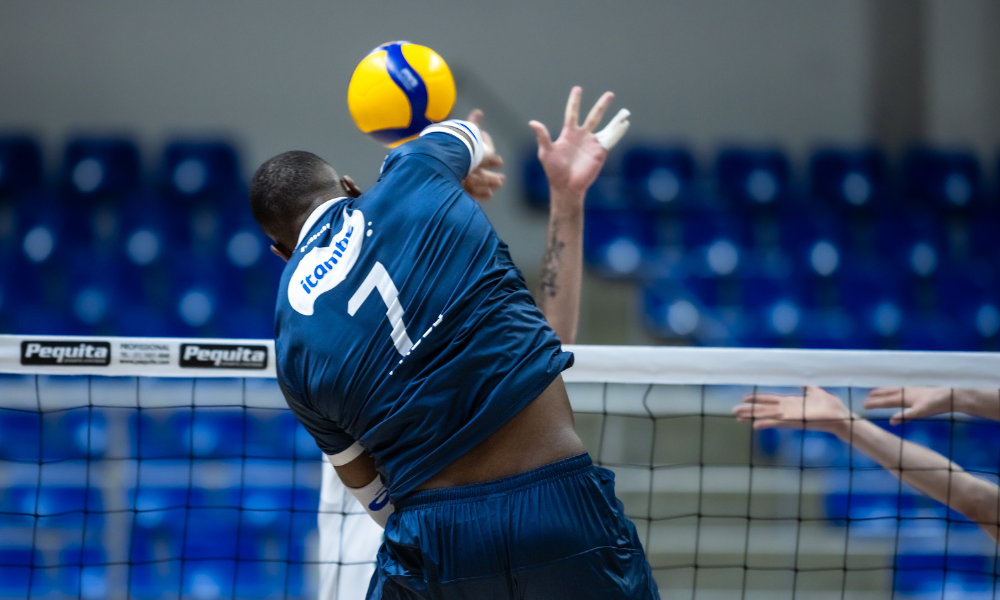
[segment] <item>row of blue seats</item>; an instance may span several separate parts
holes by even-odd
[[[209,409],[200,406],[196,411],[187,409],[128,409],[128,457],[138,459],[231,459],[235,458],[266,459],[309,459],[319,455],[314,441],[290,411],[261,409]],[[110,412],[124,409],[81,408],[45,413],[0,408],[0,438],[6,442],[0,446],[0,460],[32,463],[105,458],[108,454]]]
[[[159,251],[201,249],[224,254],[234,235],[248,231],[262,242],[266,239],[253,219],[245,191],[231,196],[227,205],[201,204],[190,206],[172,204],[162,197],[152,193],[143,192],[128,195],[120,205],[99,204],[94,206],[69,201],[47,193],[26,194],[22,204],[0,203],[0,251],[22,253],[33,262],[42,262],[59,253],[74,252],[84,248],[92,248],[119,253],[122,259],[142,264],[153,262],[159,255],[149,251],[150,237],[154,237]]]
[[[240,487],[217,489],[190,487],[145,486],[129,490],[126,511],[135,513],[134,530],[145,536],[161,531],[181,542],[188,537],[195,543],[224,545],[235,543],[236,536],[200,541],[211,530],[244,528],[248,539],[279,534],[288,530],[290,520],[295,513],[309,513],[314,520],[318,504],[318,490],[299,487]],[[29,534],[33,528],[70,531],[82,534],[85,523],[88,534],[99,537],[107,514],[101,491],[90,486],[9,486],[0,500],[0,527],[6,540],[17,537],[16,529]],[[196,552],[184,552],[192,558],[210,558]]]
[[[126,138],[83,138],[72,139],[66,146],[57,177],[58,189],[76,201],[115,198],[138,189],[143,182],[140,154],[135,142]],[[157,178],[158,186],[173,199],[183,201],[225,195],[244,188],[238,155],[231,143],[221,140],[177,140],[166,145],[161,155]],[[0,198],[13,196],[43,187],[47,179],[40,145],[28,135],[0,136]]]
[[[931,207],[950,210],[995,204],[996,194],[987,192],[979,160],[970,152],[919,147],[906,153],[897,172],[891,169],[885,153],[875,148],[826,148],[816,151],[809,159],[804,187],[796,184],[787,154],[772,148],[735,147],[724,149],[718,154],[707,176],[700,171],[691,152],[684,147],[637,147],[626,150],[619,160],[608,166],[606,173],[617,174],[598,182],[589,193],[588,202],[657,210],[720,208],[752,208],[817,203],[848,210],[918,203]],[[524,162],[525,196],[530,204],[544,208],[548,202],[548,184],[541,164],[533,156]],[[999,160],[991,170],[1000,177]]]
[[[722,241],[742,251],[785,252],[799,262],[810,263],[815,245],[823,241],[845,257],[889,259],[906,270],[914,269],[913,252],[918,246],[927,248],[936,254],[942,263],[947,257],[960,262],[978,258],[994,261],[1000,260],[1000,244],[994,234],[1000,224],[1000,210],[985,210],[966,216],[944,220],[925,213],[885,214],[873,219],[844,222],[821,211],[786,213],[777,218],[746,218],[728,213],[718,214],[659,215],[651,212],[619,209],[594,208],[586,210],[585,231],[585,249],[592,264],[606,266],[610,274],[634,275],[640,261],[655,261],[667,250],[689,253],[707,249]],[[632,269],[610,263],[604,253],[620,239],[632,245],[637,259]]]
[[[306,583],[306,563],[302,560],[275,559],[265,555],[254,559],[212,559],[190,560],[152,558],[130,565],[126,582],[127,589],[115,589],[108,573],[111,568],[104,552],[94,549],[67,548],[52,562],[46,562],[38,551],[27,547],[0,548],[0,599],[12,599],[60,597],[95,599],[125,597],[147,600],[159,600],[165,597],[190,599],[241,598],[256,600],[275,599],[293,600],[316,596]]]

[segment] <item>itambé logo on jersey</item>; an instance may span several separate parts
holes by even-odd
[[[196,344],[187,343],[181,344],[180,361],[180,366],[188,368],[260,369],[267,369],[268,359],[268,350],[266,346],[256,345],[240,345]]]
[[[34,341],[26,340],[21,342],[21,354],[20,361],[22,365],[88,366],[109,366],[111,357],[111,346],[109,342],[95,341],[84,342],[67,340],[63,341],[43,340]]]

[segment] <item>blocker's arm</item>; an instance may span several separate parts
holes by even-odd
[[[337,460],[337,456],[327,456],[341,480],[352,494],[356,497],[368,513],[381,527],[385,527],[389,516],[394,512],[394,507],[389,498],[388,492],[376,470],[373,457],[366,451],[346,463]]]
[[[969,474],[958,465],[934,451],[901,438],[864,419],[857,418],[847,432],[838,436],[866,454],[903,481],[927,495],[959,512],[977,524],[996,541],[1000,543],[998,528],[1000,500],[1000,488],[996,485]]]
[[[614,146],[628,128],[628,111],[622,109],[601,132],[593,133],[615,95],[607,91],[591,109],[583,124],[579,125],[579,110],[582,91],[578,85],[572,89],[567,103],[563,127],[558,139],[553,142],[545,125],[537,121],[529,121],[529,126],[535,131],[538,143],[538,157],[543,166],[550,184],[550,214],[541,274],[539,307],[563,343],[572,344],[576,339],[582,280],[582,249],[585,195],[603,166],[610,148]]]
[[[959,512],[977,524],[996,541],[1000,544],[1000,488],[996,485],[973,476],[945,457],[927,448],[905,440],[850,412],[839,398],[817,387],[807,387],[804,394],[794,396],[767,394],[748,395],[733,411],[739,421],[752,422],[754,429],[775,428],[809,429],[831,433],[863,452],[904,482]]]

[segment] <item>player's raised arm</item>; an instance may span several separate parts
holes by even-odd
[[[567,103],[563,128],[558,138],[553,142],[545,125],[537,121],[528,122],[538,139],[538,157],[546,173],[550,186],[550,217],[543,260],[538,305],[563,343],[575,343],[581,292],[584,201],[587,190],[597,178],[609,151],[627,130],[629,112],[623,108],[600,133],[594,131],[614,97],[613,93],[605,92],[590,111],[583,124],[579,125],[579,111],[582,89],[578,85],[572,89]]]
[[[767,394],[748,395],[733,411],[739,421],[752,423],[755,430],[779,427],[824,431],[833,434],[866,454],[903,481],[927,495],[959,512],[977,524],[996,541],[1000,542],[1000,510],[1000,488],[996,485],[973,476],[945,457],[927,448],[905,440],[850,412],[839,398],[817,387],[808,387],[802,395],[791,396]]]

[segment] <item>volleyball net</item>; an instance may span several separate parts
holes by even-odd
[[[976,354],[614,347],[576,346],[576,365],[564,374],[580,433],[595,461],[615,472],[617,493],[637,527],[664,598],[991,598],[997,595],[997,545],[970,520],[904,484],[865,455],[826,433],[785,429],[757,431],[733,418],[731,409],[747,395],[770,393],[801,394],[802,385],[822,385],[855,411],[888,430],[947,456],[972,474],[996,485],[1000,461],[1000,423],[953,415],[889,426],[889,410],[865,412],[862,405],[871,387],[1000,388],[1000,355]],[[320,552],[317,528],[322,455],[287,408],[274,378],[273,342],[250,340],[0,337],[0,598],[316,598],[323,569],[350,567],[367,560],[349,552],[351,535],[323,542],[340,547],[341,552]]]

